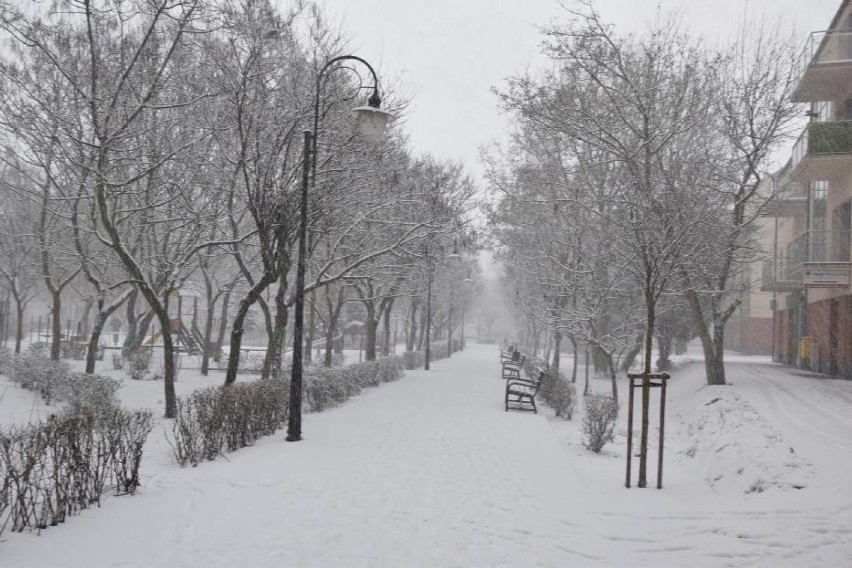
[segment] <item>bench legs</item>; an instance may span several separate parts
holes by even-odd
[[[508,391],[505,396],[505,411],[510,410],[510,404],[518,406],[512,406],[512,409],[526,411],[532,411],[537,415],[537,409],[534,397],[522,395],[516,395],[515,400],[510,400],[510,394]],[[532,408],[527,408],[523,405],[531,405]]]

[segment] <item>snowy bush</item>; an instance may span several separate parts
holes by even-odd
[[[224,387],[212,387],[195,391],[186,397],[180,397],[177,402],[177,415],[173,423],[170,441],[175,459],[181,466],[196,465],[204,460],[213,460],[219,455],[250,445],[260,437],[272,434],[286,422],[289,383],[279,380],[259,380],[248,383],[237,383]]]
[[[262,372],[265,359],[265,352],[259,351],[241,351],[239,361],[239,368],[240,372],[251,373],[260,373]],[[286,364],[282,363],[282,368],[287,368]]]
[[[542,358],[528,357],[524,360],[523,369],[529,377],[533,378],[544,369],[545,375],[539,390],[539,396],[554,410],[557,417],[563,417],[568,420],[572,420],[576,402],[576,388],[574,384],[569,382],[561,373],[555,373]]]
[[[568,382],[561,376],[554,380],[547,403],[554,409],[557,417],[565,417],[568,421],[572,419],[576,403],[576,388],[574,384]]]
[[[405,369],[410,370],[421,368],[425,363],[425,351],[407,351],[402,354]]]
[[[101,417],[118,406],[116,393],[120,386],[119,381],[105,376],[81,373],[70,373],[62,377],[55,386],[54,393],[55,400],[69,403],[69,411],[76,414],[87,412]]]
[[[312,371],[305,381],[305,403],[310,411],[319,412],[343,402],[360,392],[362,387],[360,381],[349,375],[350,380],[347,380],[346,369],[325,368]]]
[[[149,411],[130,412],[114,407],[108,411],[98,414],[88,412],[53,415],[46,421],[10,429],[0,429],[0,532],[8,525],[14,531],[45,528],[63,522],[66,517],[100,502],[101,495],[111,486],[118,493],[133,493],[139,484],[138,472],[145,440],[152,429],[152,417]]]
[[[585,436],[582,444],[597,454],[606,444],[614,439],[614,429],[618,411],[618,405],[611,396],[599,394],[590,394],[585,397],[584,404],[583,429]]]
[[[177,400],[177,414],[169,441],[176,460],[181,466],[196,465],[205,460],[212,460],[220,455],[249,445],[262,436],[272,434],[286,422],[289,396],[289,382],[281,380],[258,380],[246,383],[236,383],[226,387],[212,387],[195,391]],[[306,410],[318,412],[340,404],[367,387],[398,379],[403,375],[403,363],[400,357],[388,357],[383,359],[337,368],[313,367],[306,369],[304,376],[304,403]]]
[[[60,344],[60,353],[62,358],[76,360],[85,360],[88,347],[86,343],[66,341],[62,341]]]
[[[139,474],[145,441],[153,428],[153,417],[151,411],[128,411],[114,406],[110,411],[101,413],[99,420],[101,436],[106,438],[112,473],[116,493],[133,494],[139,485]]]
[[[112,355],[112,362],[114,370],[122,370],[124,366],[124,360],[122,354],[119,352],[113,352]]]
[[[12,370],[12,365],[14,357],[12,352],[8,348],[0,346],[0,373],[6,374],[10,374]]]
[[[116,392],[120,386],[119,382],[111,378],[98,375],[90,375],[83,373],[70,373],[67,364],[50,360],[39,351],[31,351],[14,358],[12,365],[12,379],[25,388],[39,392],[47,405],[57,402],[67,402],[72,414],[87,412],[99,415],[117,405]]]
[[[47,343],[42,341],[38,341],[32,343],[27,346],[27,352],[36,353],[46,357],[48,357],[50,352],[50,345]]]
[[[130,378],[134,380],[143,380],[147,375],[151,365],[152,355],[149,349],[142,349],[131,354],[128,359],[128,362]]]
[[[425,350],[420,350],[416,351],[407,351],[402,354],[404,368],[410,370],[421,368],[425,365]],[[438,341],[430,343],[430,362],[447,358],[447,341]],[[453,340],[453,352],[455,353],[461,349],[461,340]]]
[[[54,392],[57,386],[68,373],[69,369],[68,365],[61,361],[54,361],[47,357],[44,350],[36,349],[25,352],[13,358],[11,379],[24,388],[36,391],[42,396],[46,404],[50,405],[55,399]]]
[[[318,412],[346,401],[352,396],[357,394],[364,388],[370,387],[395,380],[401,377],[404,371],[403,358],[392,356],[373,361],[364,362],[337,369],[313,368],[308,372],[305,378],[305,401],[309,410]]]

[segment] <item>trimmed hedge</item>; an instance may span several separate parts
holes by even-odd
[[[115,394],[121,385],[116,379],[95,374],[71,373],[68,365],[61,361],[52,361],[40,350],[32,350],[12,358],[10,378],[21,387],[38,392],[48,405],[55,403],[67,403],[72,413],[91,412],[97,415],[119,405]]]
[[[425,365],[425,350],[419,350],[417,351],[407,351],[402,354],[405,369],[410,370],[421,368]],[[447,358],[447,341],[437,341],[430,344],[430,362]],[[462,349],[461,339],[454,339],[452,351],[454,354]]]
[[[559,373],[553,371],[544,360],[536,357],[527,357],[524,362],[524,370],[528,376],[533,376],[540,369],[545,369],[545,376],[538,392],[546,403],[554,409],[557,417],[565,417],[568,421],[572,419],[576,404],[576,386]]]
[[[41,529],[61,523],[69,516],[100,502],[101,495],[111,488],[118,494],[134,492],[139,485],[139,470],[145,441],[152,428],[151,411],[129,411],[113,407],[99,412],[68,412],[51,416],[48,420],[25,426],[0,429],[0,533],[8,525],[12,530]]]
[[[185,397],[180,397],[177,402],[177,414],[169,441],[176,460],[181,466],[196,465],[205,460],[214,460],[217,456],[251,445],[260,437],[272,434],[286,423],[289,397],[289,380],[269,379],[198,390]],[[402,376],[404,367],[402,358],[394,356],[339,368],[310,367],[305,369],[303,403],[307,411],[319,412],[342,403],[365,388],[375,386],[398,379]]]
[[[59,384],[69,373],[70,369],[68,365],[62,361],[54,361],[47,357],[42,349],[34,349],[15,356],[12,361],[10,378],[25,389],[36,391],[41,395],[48,406],[56,399],[56,390]]]

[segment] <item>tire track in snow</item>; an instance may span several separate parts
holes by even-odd
[[[814,395],[806,388],[791,389],[786,383],[785,377],[777,377],[769,378],[762,368],[756,365],[732,363],[732,368],[744,371],[748,374],[747,380],[760,390],[774,416],[773,424],[783,429],[787,435],[792,434],[798,438],[796,431],[791,431],[790,425],[794,425],[798,432],[808,432],[824,443],[843,452],[852,453],[852,438],[838,436],[836,430],[837,424],[849,426],[852,431],[852,425],[846,423],[842,414],[831,413],[828,409],[811,402],[808,397]],[[802,378],[803,386],[812,381],[820,381],[823,379],[814,379]]]

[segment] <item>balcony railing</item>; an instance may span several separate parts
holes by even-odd
[[[766,291],[788,291],[801,289],[803,285],[801,273],[796,274],[791,270],[789,259],[783,254],[775,258],[765,261],[762,268],[762,277],[761,290]]]
[[[850,262],[850,231],[828,231],[812,230],[804,233],[795,239],[788,245],[786,255],[790,270],[794,270],[809,262]]]
[[[804,158],[810,155],[835,155],[852,153],[852,121],[833,121],[829,122],[812,122],[805,128],[794,146],[792,154],[792,168],[795,169]]]
[[[838,101],[845,99],[848,94],[848,86],[852,80],[852,29],[813,32],[809,37],[801,53],[799,65],[804,71],[796,87],[791,94],[791,99],[796,102]]]
[[[829,30],[812,32],[806,42],[803,54],[805,65],[815,65],[846,62],[852,62],[852,30],[845,29],[843,30]]]

